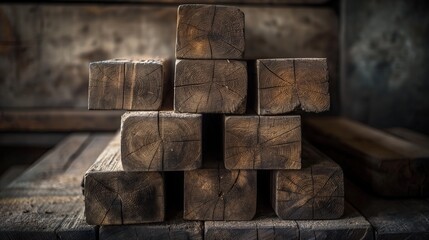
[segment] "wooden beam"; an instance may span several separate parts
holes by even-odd
[[[174,85],[174,110],[178,112],[203,113],[234,113],[239,114],[246,112],[247,90],[247,64],[245,61],[221,60],[177,60]]]
[[[32,109],[21,109],[19,110],[2,110],[0,113],[0,131],[19,132],[23,131],[44,132],[64,132],[87,131],[116,131],[120,126],[120,117],[123,113],[123,111],[90,111],[83,109],[40,109],[36,110]]]
[[[306,125],[304,128],[306,135],[310,139],[316,143],[330,156],[342,166],[345,171],[356,179],[366,184],[376,193],[385,196],[429,196],[429,182],[426,177],[429,173],[429,150],[413,143],[391,135],[384,132],[344,118],[332,117],[324,117],[322,118],[310,118],[305,121]]]
[[[282,114],[291,112],[299,109],[308,112],[321,112],[329,110],[330,101],[327,62],[325,58],[297,58],[295,59],[259,59],[256,61],[257,77],[257,104],[256,109],[257,113],[261,115]]]
[[[344,209],[344,187],[343,172],[339,165],[305,141],[303,147],[302,169],[298,170],[280,170],[272,172],[272,181],[271,185],[272,201],[272,205],[277,215],[282,219],[335,219],[342,216]]]
[[[380,197],[370,194],[350,181],[346,180],[345,183],[346,198],[370,223],[373,227],[376,239],[429,239],[429,202],[424,199],[389,199]]]
[[[385,130],[387,131],[387,132],[392,134],[405,140],[416,144],[426,148],[429,148],[429,136],[423,134],[409,129],[403,128],[390,128]]]
[[[176,48],[176,58],[203,59],[239,59],[243,58],[245,46],[244,21],[244,13],[237,8],[233,7],[211,5],[193,4],[188,5],[180,5],[178,9]]]
[[[114,59],[105,61],[91,62],[89,66],[89,84],[88,109],[105,110],[119,109],[130,110],[160,110],[166,99],[166,94],[170,85],[168,81],[169,71],[167,60],[141,60],[119,59]]]
[[[301,120],[300,116],[265,116],[249,115],[247,116],[226,116],[224,119],[224,162],[227,169],[301,169]]]
[[[204,169],[200,169],[184,172],[184,219],[189,220],[251,220],[255,214],[256,208],[256,196],[257,178],[256,171],[250,170],[228,170],[223,168],[221,163],[217,163]]]
[[[164,220],[164,183],[163,178],[159,172],[125,172],[120,161],[120,134],[117,134],[86,173],[84,179],[85,213],[87,224],[93,225],[136,224],[150,222],[160,222]]]
[[[191,114],[168,112],[128,112],[122,116],[121,139],[121,157],[122,165],[125,171],[179,171],[196,169],[201,167],[202,161],[202,116],[199,114]]]

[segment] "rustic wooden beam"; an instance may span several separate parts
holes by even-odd
[[[204,113],[235,113],[237,114],[246,112],[247,90],[247,64],[245,61],[221,60],[177,60],[176,65],[174,87],[174,111],[179,112]]]
[[[426,176],[429,174],[429,150],[413,143],[376,129],[345,118],[333,117],[323,117],[321,118],[309,118],[305,120],[305,125],[304,129],[307,137],[323,149],[331,157],[341,165],[346,173],[355,179],[365,184],[377,194],[385,196],[429,196],[429,182]]]
[[[121,116],[124,111],[89,111],[85,109],[59,109],[53,108],[51,109],[26,109],[4,110],[0,111],[0,131],[19,132],[31,131],[34,132],[64,132],[87,131],[115,131],[119,129]]]
[[[300,116],[265,116],[249,115],[247,116],[225,116],[224,121],[224,162],[227,169],[301,169],[301,120]]]
[[[256,171],[250,170],[230,170],[224,169],[222,163],[217,163],[204,168],[191,171],[186,171],[184,174],[184,219],[189,220],[251,220],[255,214],[256,208],[256,196],[257,178]]]
[[[168,60],[141,60],[119,59],[95,62],[91,62],[89,66],[89,84],[88,109],[107,110],[115,109],[136,110],[157,110],[161,109],[163,102],[165,105],[166,94],[170,85],[169,82]]]
[[[200,168],[202,163],[201,151],[202,145],[202,116],[199,114],[192,114],[168,112],[128,112],[122,116],[121,139],[121,155],[122,165],[125,171],[167,171],[190,170]]]
[[[118,133],[86,173],[84,179],[85,213],[87,223],[91,225],[135,224],[149,222],[160,222],[164,220],[164,183],[163,178],[159,172],[125,172],[120,161],[120,136]]]
[[[259,59],[256,61],[257,77],[257,103],[256,110],[259,115],[281,114],[288,113],[299,109],[308,112],[321,112],[329,110],[330,101],[327,62],[325,58],[296,58],[294,59]]]
[[[387,132],[401,138],[405,140],[416,144],[426,148],[429,148],[429,136],[425,135],[422,133],[416,132],[410,129],[402,128],[397,127],[399,128],[392,128],[386,129]]]
[[[306,142],[303,142],[302,170],[280,170],[272,172],[272,182],[271,186],[272,200],[272,205],[277,215],[283,219],[334,219],[342,216],[344,209],[344,186],[343,173],[341,167],[328,157]]]
[[[245,46],[245,37],[244,30],[245,24],[244,13],[237,8],[224,6],[195,4],[180,5],[178,9],[176,48],[176,58],[205,59],[239,59],[243,58]]]

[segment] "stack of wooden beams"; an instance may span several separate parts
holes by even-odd
[[[233,228],[236,224],[218,224],[210,221],[227,220],[248,221],[253,219],[257,210],[257,177],[261,171],[269,171],[272,182],[260,187],[271,188],[271,204],[278,217],[291,220],[332,219],[341,217],[344,211],[344,185],[342,169],[338,165],[302,139],[300,112],[322,112],[329,109],[328,69],[326,59],[266,59],[244,60],[245,43],[244,28],[244,15],[238,8],[213,5],[181,5],[178,9],[175,73],[173,82],[169,76],[169,61],[162,59],[117,59],[91,63],[89,85],[89,109],[119,109],[130,110],[122,116],[120,133],[116,136],[86,173],[84,179],[85,211],[86,221],[93,225],[122,225],[165,221],[167,196],[173,197],[164,179],[171,172],[183,172],[182,194],[175,196],[183,199],[183,220],[206,221],[210,230]]]

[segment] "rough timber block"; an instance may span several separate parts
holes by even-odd
[[[174,87],[174,110],[178,112],[203,113],[244,113],[246,109],[247,93],[247,63],[243,61],[215,60],[177,60],[176,65]]]
[[[201,151],[202,145],[202,116],[199,114],[192,114],[168,112],[128,112],[122,116],[121,137],[121,157],[124,170],[129,171],[169,171],[190,170],[200,168],[202,163]]]
[[[243,58],[245,46],[244,23],[244,13],[237,8],[224,6],[194,4],[192,5],[181,5],[178,9],[176,48],[176,58],[207,59],[239,59]]]
[[[224,138],[224,162],[227,169],[301,169],[301,120],[300,116],[250,116],[226,116],[224,122],[224,127],[225,131]]]
[[[279,114],[284,114],[299,109],[309,112],[321,112],[329,110],[330,101],[327,62],[325,58],[298,58],[296,59],[260,59],[256,61],[257,75],[257,104],[256,109],[257,113],[262,115]]]

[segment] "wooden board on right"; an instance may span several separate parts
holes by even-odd
[[[308,118],[304,120],[304,135],[325,151],[331,157],[341,165],[346,174],[366,184],[371,188],[373,192],[379,195],[393,197],[404,197],[429,196],[429,180],[427,176],[429,173],[429,150],[413,143],[376,129],[344,118],[334,117],[322,117],[320,118]]]

